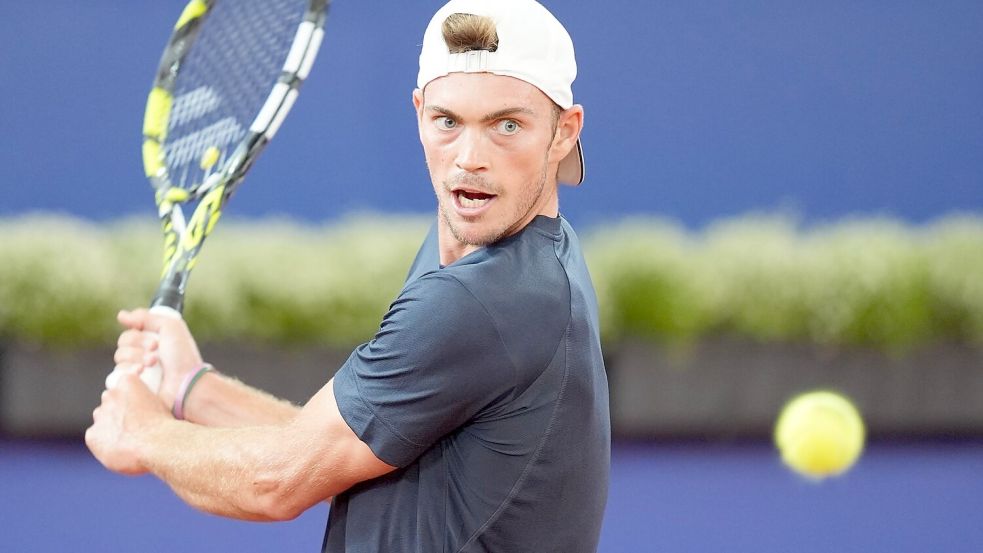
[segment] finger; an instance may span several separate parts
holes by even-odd
[[[85,432],[84,439],[86,445],[90,450],[94,450],[96,443],[96,432],[93,425],[87,428]]]
[[[171,324],[176,320],[180,320],[180,315],[169,314],[174,310],[168,311],[147,311],[143,320],[143,329],[148,332],[160,334],[163,328]]]
[[[143,348],[148,351],[155,351],[159,346],[159,336],[154,333],[148,332],[144,334],[142,344]]]
[[[144,367],[140,366],[135,370],[123,373],[120,378],[117,388],[124,394],[129,394],[136,393],[137,387],[149,390],[145,382],[139,377]]]
[[[144,308],[132,310],[122,310],[118,312],[117,319],[122,325],[131,329],[144,330],[149,314],[148,310]]]
[[[121,332],[121,333],[117,341],[117,346],[135,346],[141,343],[143,336],[143,332],[135,329],[128,329]]]
[[[127,374],[137,373],[140,369],[142,365],[138,363],[122,363],[117,365],[107,376],[105,382],[105,390],[112,390],[118,387],[123,376]]]
[[[128,375],[127,381],[124,387],[124,392],[130,397],[142,397],[141,402],[152,398],[160,403],[161,400],[157,394],[159,390],[162,375],[159,370],[153,371],[146,367],[141,367],[139,371]]]
[[[120,343],[114,353],[113,359],[116,364],[140,364],[144,363],[144,355],[150,352],[156,351],[159,347],[158,335],[152,333],[139,331],[132,331],[136,334],[130,334],[125,337],[121,336]]]
[[[120,347],[114,352],[114,356],[113,358],[116,365],[127,364],[142,364],[146,353],[144,349],[133,347]]]
[[[114,367],[114,371],[121,372],[120,377],[125,374],[132,374],[137,373],[143,367],[142,363],[138,360],[137,362],[127,363],[119,363]]]

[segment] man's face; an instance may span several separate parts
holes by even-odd
[[[413,95],[419,118],[420,136],[439,207],[440,222],[461,248],[486,245],[518,231],[539,214],[556,215],[557,207],[555,173],[558,162],[569,148],[558,147],[554,140],[556,125],[553,103],[537,87],[517,79],[485,73],[454,73],[430,82],[423,93],[416,91]]]

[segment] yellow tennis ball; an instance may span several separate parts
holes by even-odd
[[[854,405],[843,396],[831,391],[815,391],[802,394],[789,401],[782,410],[775,425],[774,436],[775,443],[785,464],[800,474],[816,479],[838,475],[849,469],[856,461],[862,452],[865,441],[865,427],[860,414]]]

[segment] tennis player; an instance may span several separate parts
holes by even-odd
[[[576,66],[572,41],[563,26],[534,0],[452,0],[436,13],[425,32],[413,102],[437,204],[436,222],[414,261],[405,284],[372,340],[356,349],[332,379],[302,408],[280,401],[209,368],[183,322],[138,310],[119,313],[124,330],[114,358],[121,369],[137,369],[160,362],[166,375],[158,398],[132,373],[103,395],[85,441],[104,466],[124,474],[154,473],[190,505],[213,514],[251,520],[286,520],[327,499],[332,501],[322,550],[329,552],[596,552],[607,495],[610,443],[607,385],[599,340],[596,299],[576,234],[558,210],[558,183],[580,185],[584,172],[579,139],[585,112],[571,98]]]

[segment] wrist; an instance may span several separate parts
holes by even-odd
[[[186,374],[179,387],[175,396],[172,412],[175,419],[184,420],[187,418],[187,403],[188,399],[198,383],[207,373],[214,371],[214,368],[209,363],[203,363],[200,367]]]
[[[148,421],[136,432],[132,432],[132,452],[143,471],[156,474],[161,452],[161,444],[170,443],[167,438],[169,428],[180,423],[170,417],[160,416]]]

